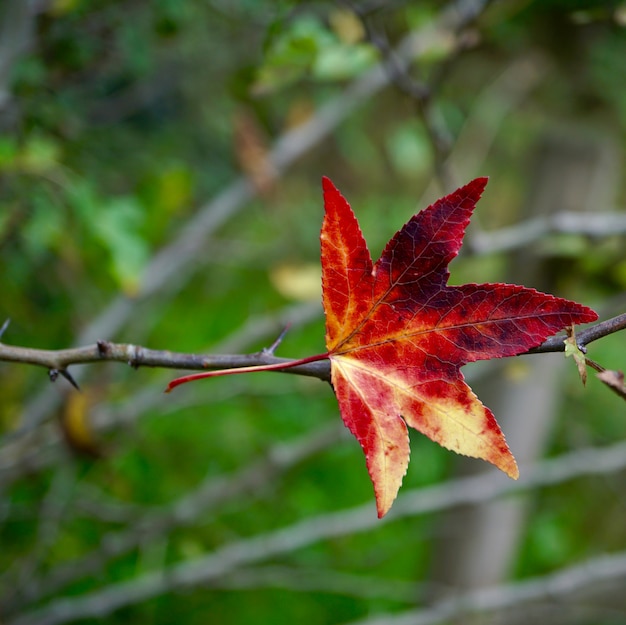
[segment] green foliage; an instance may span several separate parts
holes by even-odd
[[[290,20],[283,18],[278,21],[269,29],[263,62],[259,67],[253,91],[259,94],[267,94],[309,77],[319,81],[333,81],[353,78],[372,66],[377,56],[375,50],[370,44],[360,41],[363,34],[358,20],[350,14],[336,10],[330,14],[332,27],[334,21],[335,29],[331,29],[318,16],[306,14],[299,15]]]

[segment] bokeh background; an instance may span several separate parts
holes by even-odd
[[[452,273],[452,282],[516,281],[589,304],[607,319],[626,306],[626,191],[623,153],[626,136],[626,3],[575,0],[294,2],[260,0],[1,0],[0,9],[0,322],[11,319],[2,342],[51,350],[105,340],[194,353],[248,353],[267,347],[290,325],[276,355],[300,357],[325,351],[319,280],[320,177],[330,176],[352,203],[374,256],[411,214],[478,174],[491,177]],[[0,621],[8,625],[79,623],[297,623],[316,624],[487,623],[626,624],[626,404],[592,375],[584,389],[572,361],[559,354],[541,354],[467,366],[466,378],[500,421],[523,473],[517,484],[476,460],[463,460],[412,432],[412,461],[399,497],[386,519],[378,521],[361,449],[343,428],[330,386],[317,380],[269,373],[205,381],[162,395],[174,373],[110,363],[72,367],[80,394],[61,378],[51,385],[45,370],[14,363],[0,363]],[[589,356],[613,371],[625,368],[626,336],[619,332],[590,345]]]

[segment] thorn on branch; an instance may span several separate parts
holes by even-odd
[[[1,338],[8,327],[10,323],[10,319],[8,318],[7,318],[2,325],[0,329],[0,338]]]
[[[292,324],[287,324],[273,343],[270,347],[263,349],[263,353],[269,355],[274,355],[275,351],[280,344],[284,338],[287,332],[290,328]]]
[[[80,387],[76,381],[67,369],[63,369],[51,368],[49,371],[49,378],[51,382],[55,382],[58,378],[59,374],[65,378],[76,390],[80,391]]]
[[[76,381],[67,369],[62,369],[58,372],[77,390],[80,391],[80,387]]]

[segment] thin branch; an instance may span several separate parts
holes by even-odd
[[[238,570],[229,575],[213,580],[209,587],[217,589],[246,589],[257,590],[261,588],[278,588],[298,592],[317,592],[369,599],[378,598],[412,604],[421,595],[425,594],[424,589],[419,584],[412,580],[393,579],[341,572],[330,569],[325,569],[269,565]]]
[[[72,511],[76,518],[85,518],[111,524],[123,524],[131,526],[155,511],[155,507],[132,502],[123,501],[114,497],[94,484],[83,482],[77,486],[76,497],[72,503]]]
[[[403,93],[411,98],[426,131],[432,150],[434,169],[444,191],[451,191],[454,187],[450,169],[447,165],[446,161],[452,146],[452,139],[433,106],[433,100],[430,86],[415,79],[409,72],[409,65],[397,57],[388,39],[386,32],[380,30],[375,26],[370,14],[363,11],[357,3],[347,0],[343,0],[346,5],[359,16],[364,26],[368,41],[377,49],[383,60],[383,65],[390,81]]]
[[[471,238],[465,242],[465,247],[475,254],[483,254],[509,251],[521,248],[536,242],[550,234],[579,234],[590,237],[599,237],[612,236],[618,234],[626,234],[626,214],[620,212],[588,213],[582,214],[564,211],[548,216],[536,217],[509,227],[502,228],[491,232],[474,232]]]
[[[626,329],[626,312],[615,317],[588,327],[576,334],[576,342],[583,352],[586,352],[586,346],[590,343],[619,331]],[[561,352],[565,350],[564,336],[560,335],[554,335],[537,347],[530,350],[525,353],[532,354],[556,352]]]
[[[278,371],[318,378],[325,381],[330,381],[330,372],[328,362],[318,361],[295,366],[289,366],[294,359],[275,357],[268,349],[252,354],[234,355],[206,355],[175,352],[164,350],[155,350],[132,344],[120,344],[107,341],[98,341],[95,345],[57,350],[50,350],[13,346],[0,343],[0,361],[11,362],[40,366],[59,373],[67,372],[68,366],[108,361],[124,363],[134,368],[149,367],[205,371],[209,370],[232,369],[262,366],[280,367],[284,363],[285,369],[277,368]]]
[[[556,484],[582,477],[615,473],[626,469],[626,441],[609,447],[580,450],[521,469],[522,477],[519,481],[510,480],[495,471],[456,480],[448,483],[410,491],[399,496],[392,510],[383,520],[378,520],[373,502],[338,512],[319,515],[280,529],[223,545],[209,554],[125,581],[119,582],[74,598],[69,597],[58,599],[43,607],[24,613],[11,621],[7,621],[7,625],[57,625],[85,618],[101,618],[123,607],[135,604],[174,590],[202,585],[245,566],[290,553],[323,540],[365,532],[400,519],[439,511],[463,505],[479,505],[502,496]]]
[[[3,435],[0,445],[0,491],[26,473],[33,474],[60,462],[66,462],[65,445],[60,437],[58,428],[48,423],[45,427],[34,425],[21,428]],[[160,388],[164,389],[172,376],[171,371],[163,369],[161,375],[152,376],[151,387],[139,387],[119,404],[100,404],[92,413],[91,424],[98,433],[120,426],[131,427],[145,412],[170,411],[193,402],[204,405],[207,401],[206,393],[188,392],[176,396],[164,403]],[[322,315],[321,303],[308,303],[287,306],[270,314],[250,316],[243,324],[215,345],[215,350],[222,352],[244,352],[251,344],[258,343],[278,333],[285,325],[298,326],[308,323]],[[48,384],[46,390],[55,391],[57,395],[63,395]],[[214,399],[220,395],[214,391],[209,397]],[[238,392],[231,383],[229,392]]]
[[[107,341],[98,341],[95,345],[57,350],[50,350],[13,346],[0,343],[0,361],[21,363],[44,367],[51,371],[67,372],[68,366],[107,361],[122,362],[134,368],[147,367],[204,371],[253,367],[275,367],[276,371],[318,378],[323,381],[330,381],[330,365],[328,360],[319,360],[295,366],[289,366],[295,359],[276,357],[268,349],[251,354],[218,354],[210,355],[183,353],[164,350],[155,350],[132,344],[120,344]],[[626,312],[613,318],[588,327],[577,334],[577,344],[584,352],[586,345],[592,342],[626,328]],[[564,339],[562,335],[556,335],[525,353],[532,354],[565,351]]]

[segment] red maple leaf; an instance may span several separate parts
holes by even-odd
[[[331,378],[343,421],[363,447],[374,488],[379,518],[388,511],[397,494],[409,462],[408,425],[447,448],[466,455],[487,460],[513,478],[518,478],[518,468],[492,412],[478,400],[464,380],[460,367],[472,361],[522,354],[565,327],[596,320],[598,314],[583,305],[513,284],[470,284],[448,287],[448,264],[458,253],[470,216],[486,185],[487,178],[476,179],[412,217],[388,243],[379,260],[374,264],[351,207],[328,178],[323,179],[325,214],[321,235],[323,300],[326,317],[326,353],[294,361],[198,373],[177,378],[168,384],[167,393],[180,384],[199,379],[243,372],[278,370],[329,358],[331,366]]]
[[[459,453],[487,460],[515,479],[519,470],[494,417],[466,384],[459,367],[471,361],[521,354],[567,326],[597,320],[596,312],[582,305],[520,286],[507,284],[469,284],[448,287],[448,264],[458,254],[469,218],[486,185],[487,178],[476,179],[415,215],[389,242],[377,263],[373,262],[353,211],[329,179],[323,178],[325,215],[321,236],[321,248],[327,355],[331,363],[332,382],[344,423],[361,444],[374,488],[379,518],[388,511],[397,494],[408,465],[410,454],[407,424],[443,446]]]

